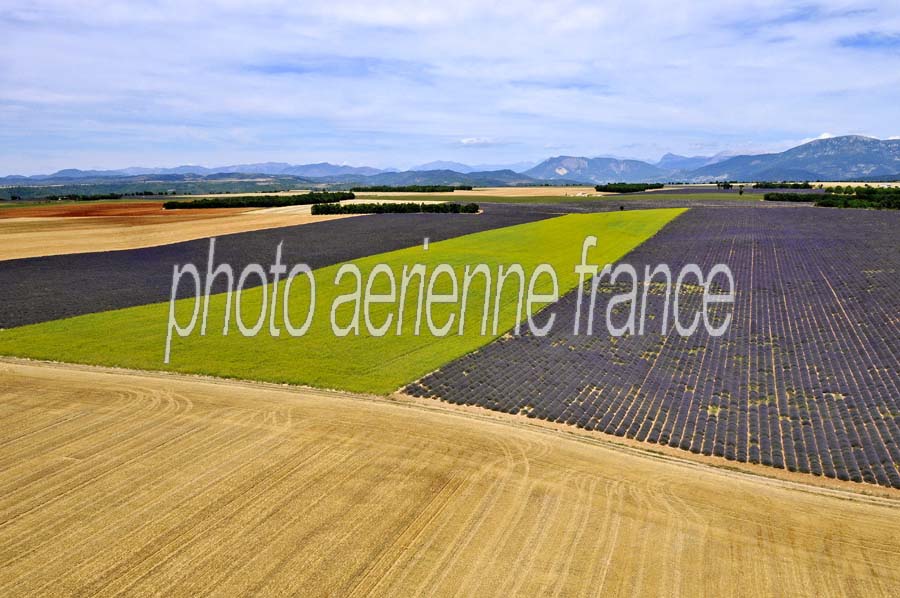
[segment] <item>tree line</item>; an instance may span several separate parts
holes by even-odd
[[[350,191],[359,193],[372,192],[399,192],[422,193],[449,192],[460,190],[470,191],[474,187],[470,185],[406,185],[400,186],[380,185],[370,186],[353,187]]]
[[[86,201],[109,200],[115,200],[130,197],[136,197],[166,195],[168,192],[144,191],[138,191],[136,192],[123,193],[69,194],[51,194],[27,198],[30,200],[53,201]],[[23,196],[15,194],[10,195],[10,200],[15,201],[24,200]]]
[[[273,195],[245,196],[239,196],[208,198],[188,201],[170,201],[163,204],[164,209],[224,208],[269,207],[281,207],[302,205],[323,204],[338,202],[356,198],[353,192],[327,192],[323,191],[302,194],[277,196]]]
[[[816,206],[825,207],[888,209],[900,209],[900,188],[877,188],[865,186],[854,187],[849,185],[826,189],[826,194],[770,193],[766,193],[763,198],[767,201],[814,202]]]
[[[766,189],[813,189],[813,186],[808,182],[788,182],[784,181],[778,182],[762,181],[753,184],[753,188]]]
[[[313,205],[311,211],[313,215],[356,214],[410,213],[476,213],[480,210],[478,204],[470,203],[462,205],[458,203],[401,203],[367,203],[345,204],[325,203]]]
[[[594,189],[598,192],[627,193],[632,193],[645,191],[651,189],[659,189],[665,186],[661,183],[607,183],[609,184],[596,185]]]

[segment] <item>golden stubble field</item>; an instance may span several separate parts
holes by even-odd
[[[1,595],[156,593],[163,595],[266,593],[309,595],[699,595],[889,595],[900,586],[900,505],[897,501],[798,485],[694,464],[573,435],[430,405],[257,384],[2,360],[0,370],[0,588]]]
[[[210,237],[279,227],[300,225],[353,216],[341,215],[311,216],[307,205],[307,212],[269,212],[265,210],[238,211],[232,214],[212,213],[203,215],[204,210],[184,210],[185,214],[151,216],[53,217],[0,218],[0,236],[4,241],[0,248],[0,260],[64,254],[122,250],[156,246]]]
[[[216,236],[313,223],[352,217],[356,215],[311,215],[311,205],[304,205],[254,209],[240,208],[165,210],[159,205],[153,210],[147,201],[142,203],[95,206],[67,206],[63,208],[51,205],[29,208],[8,208],[0,214],[0,260],[101,251],[112,251],[157,246]],[[105,208],[96,210],[98,215],[57,215],[68,208],[71,213],[84,207]],[[414,200],[395,199],[378,200],[382,203],[406,203]],[[365,203],[372,200],[359,199],[340,202],[344,204]]]
[[[597,192],[593,186],[587,185],[577,186],[489,187],[477,187],[472,190],[460,190],[449,192],[436,192],[426,194],[432,197],[452,198],[459,201],[466,201],[466,196],[485,197],[521,197],[525,198],[534,197],[580,196],[597,196],[614,195],[610,193]],[[389,197],[402,197],[411,193],[403,192],[359,192],[357,197],[366,198]]]

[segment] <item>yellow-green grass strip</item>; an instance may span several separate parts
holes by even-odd
[[[228,336],[221,336],[225,310],[225,294],[211,297],[206,337],[199,336],[199,321],[192,335],[184,338],[173,335],[170,364],[163,363],[169,308],[168,302],[91,314],[0,331],[0,354],[38,359],[149,370],[162,370],[386,394],[489,342],[515,327],[518,279],[513,275],[507,282],[500,306],[498,335],[479,333],[485,287],[479,275],[469,290],[465,333],[439,337],[430,335],[423,314],[422,335],[413,336],[418,284],[406,299],[402,335],[396,335],[396,305],[373,305],[370,313],[375,327],[394,312],[394,324],[386,337],[369,336],[363,319],[359,336],[336,337],[331,330],[330,313],[334,298],[354,290],[349,277],[334,285],[338,265],[315,270],[316,307],[311,327],[304,337],[270,336],[267,322],[256,337],[242,337],[234,321],[234,307]],[[521,264],[528,278],[539,263],[551,264],[559,277],[560,297],[579,283],[573,267],[580,262],[582,242],[586,235],[596,235],[599,245],[591,250],[588,262],[602,265],[619,260],[685,210],[677,209],[568,215],[547,220],[477,233],[431,244],[427,252],[420,246],[354,260],[365,276],[379,262],[391,266],[399,284],[404,265],[426,264],[429,276],[437,264],[448,263],[455,269],[461,287],[465,265],[489,265],[496,285],[497,265]],[[292,325],[299,328],[308,310],[308,284],[301,275],[291,288]],[[240,301],[246,324],[252,327],[261,311],[262,288],[245,290]],[[186,325],[195,306],[192,296],[176,303],[177,320]],[[437,306],[433,311],[438,327],[458,305]],[[551,292],[549,277],[541,276],[535,293]],[[336,312],[341,325],[350,320],[351,304]],[[253,256],[253,260],[265,264],[273,260],[273,256]],[[236,278],[245,264],[232,264]],[[206,263],[196,265],[205,278]],[[447,284],[436,286],[435,292],[447,291]],[[385,275],[375,279],[386,284]],[[193,284],[182,285],[182,293]],[[448,284],[447,275],[438,279]],[[491,290],[491,310],[495,292]]]

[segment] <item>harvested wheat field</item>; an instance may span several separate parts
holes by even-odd
[[[352,215],[311,215],[311,205],[303,205],[256,209],[230,208],[163,210],[158,202],[134,203],[22,207],[0,210],[0,236],[6,241],[0,248],[0,260],[152,247],[215,236],[306,224],[356,216]],[[393,198],[383,203],[407,203],[414,200]],[[345,200],[342,204],[364,203],[371,200]]]
[[[25,217],[0,219],[0,235],[5,241],[0,247],[0,260],[78,253],[132,249],[157,246],[221,235],[305,224],[352,216],[344,215],[310,216],[309,211],[285,212],[261,210],[228,209],[160,211],[160,215],[130,215],[73,217],[69,216],[47,217]]]
[[[593,186],[583,185],[585,186],[539,186],[529,187],[525,186],[519,187],[477,187],[471,190],[458,190],[450,192],[434,192],[423,195],[445,197],[451,196],[463,202],[467,196],[494,197],[536,197],[592,195],[601,196],[611,194],[597,192]],[[391,191],[377,192],[362,191],[356,194],[360,197],[399,197],[412,195],[408,192],[395,192]]]
[[[900,506],[896,501],[808,487],[703,466],[564,433],[440,407],[256,384],[7,361],[0,363],[0,591],[3,595],[155,593],[164,595],[262,593],[317,595],[617,595],[888,595],[900,586]]]

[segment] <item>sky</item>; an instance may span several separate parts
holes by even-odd
[[[538,161],[553,155],[614,156],[656,160],[666,152],[690,155],[779,151],[820,136],[858,134],[884,138],[900,135],[900,4],[895,0],[799,3],[769,0],[640,0],[527,2],[454,0],[445,2],[308,0],[239,2],[0,0],[0,175],[49,173],[62,168],[119,168],[131,166],[221,165],[264,161],[317,162],[403,168],[433,160],[453,160],[473,164]]]

